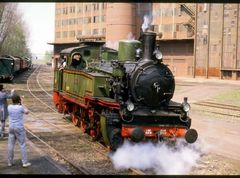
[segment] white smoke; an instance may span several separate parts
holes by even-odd
[[[148,30],[146,29],[149,29],[152,22],[152,16],[150,15],[144,15],[142,27],[142,31],[144,32]]]
[[[105,47],[108,47],[113,49],[118,50],[119,42],[120,41],[109,41],[111,40],[107,41],[105,44]]]
[[[144,143],[133,144],[126,140],[123,145],[114,153],[110,155],[110,157],[114,165],[115,169],[125,169],[134,168],[142,170],[142,171],[147,170],[153,170],[155,174],[161,175],[162,174],[185,174],[189,173],[192,167],[196,165],[198,160],[203,152],[203,144],[198,141],[193,144],[183,145],[184,141],[178,141],[175,147],[171,147],[164,143],[160,143],[154,144],[150,142]]]
[[[135,37],[132,32],[129,32],[127,36],[127,39],[130,40],[134,40],[135,38]]]

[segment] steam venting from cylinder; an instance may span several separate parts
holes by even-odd
[[[147,60],[151,60],[152,56],[153,53],[155,49],[156,37],[156,33],[152,32],[143,32],[142,37],[142,43],[143,57],[142,59],[146,61]]]

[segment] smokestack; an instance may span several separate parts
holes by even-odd
[[[155,48],[156,38],[156,33],[152,32],[143,32],[142,37],[142,42],[143,58],[141,59],[146,60],[151,60],[151,58]]]

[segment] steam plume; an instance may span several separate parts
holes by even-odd
[[[125,169],[134,168],[142,170],[152,170],[156,174],[185,174],[189,173],[192,167],[196,165],[197,161],[202,153],[203,149],[202,148],[202,142],[200,145],[199,141],[193,144],[189,145],[183,145],[183,141],[178,141],[176,147],[169,147],[166,143],[162,143],[154,144],[150,142],[144,143],[133,144],[127,141],[125,141],[122,147],[121,147],[114,153],[110,157],[114,165],[115,169]]]
[[[143,21],[144,19],[144,21],[142,25],[142,31],[144,32],[148,31],[146,30],[149,29],[152,22],[152,16],[150,15],[144,15]]]

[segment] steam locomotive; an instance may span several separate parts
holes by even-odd
[[[185,138],[187,143],[194,143],[197,139],[198,135],[196,130],[191,128],[191,119],[189,115],[190,106],[185,97],[182,103],[178,103],[171,100],[174,94],[175,84],[174,76],[168,67],[162,61],[163,57],[156,42],[156,33],[149,31],[143,33],[140,40],[124,40],[120,41],[118,51],[105,47],[103,43],[93,42],[87,42],[83,43],[78,47],[61,50],[60,57],[64,62],[65,68],[56,66],[54,73],[54,83],[53,100],[59,112],[64,113],[69,113],[74,125],[78,126],[96,140],[101,141],[115,151],[122,144],[125,139],[129,139],[134,142],[140,142],[148,140],[159,141],[169,140],[173,141],[179,138]]]

